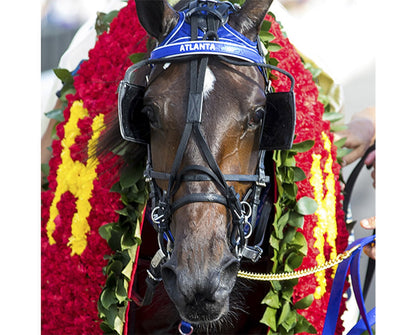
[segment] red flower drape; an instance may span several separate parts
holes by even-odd
[[[117,87],[127,68],[132,64],[127,56],[146,50],[146,33],[138,23],[134,1],[129,1],[110,25],[110,30],[100,35],[95,46],[89,53],[89,60],[82,63],[73,83],[77,93],[67,96],[68,106],[64,112],[65,121],[56,126],[58,139],[52,144],[53,156],[50,161],[49,190],[42,193],[42,218],[41,241],[42,263],[42,330],[44,334],[101,334],[97,312],[97,301],[106,280],[102,270],[106,263],[103,257],[111,252],[104,239],[99,236],[98,230],[102,225],[119,220],[115,211],[122,208],[119,194],[108,190],[117,180],[118,168],[114,160],[99,161],[94,171],[97,177],[93,180],[93,187],[88,199],[91,209],[87,218],[89,230],[86,234],[87,245],[81,254],[73,253],[68,245],[78,208],[77,198],[70,188],[56,200],[57,177],[63,164],[63,140],[71,135],[65,132],[74,102],[80,102],[89,114],[76,122],[79,133],[74,143],[69,149],[71,161],[85,164],[89,157],[86,149],[93,134],[92,126],[95,118],[100,115],[107,116],[116,112],[117,104]],[[309,196],[313,198],[315,190],[310,181],[313,161],[312,153],[321,155],[321,168],[324,178],[329,174],[325,172],[325,164],[330,156],[336,157],[336,149],[333,145],[329,151],[325,149],[324,133],[332,143],[333,138],[329,130],[329,122],[322,120],[323,105],[317,101],[318,91],[310,73],[304,67],[298,54],[287,38],[282,35],[279,25],[269,16],[268,19],[273,24],[271,30],[276,37],[275,42],[282,46],[280,50],[271,54],[279,61],[279,67],[293,74],[297,83],[295,87],[297,115],[296,142],[312,139],[316,142],[312,150],[296,156],[297,166],[302,167],[308,178],[298,183],[299,189],[298,197]],[[330,269],[326,273],[326,292],[307,309],[300,312],[317,328],[318,333],[322,330],[332,281]],[[341,204],[342,199],[338,178],[340,167],[334,158],[332,169],[335,180],[337,233],[336,240],[336,249],[339,253],[344,250],[347,244],[347,237]],[[305,223],[302,231],[308,242],[308,253],[300,268],[315,266],[319,252],[314,245],[316,238],[313,231],[319,221],[316,215],[305,216]],[[317,279],[309,277],[300,280],[295,289],[293,299],[296,301],[308,294],[316,292]],[[273,81],[273,86],[279,90],[288,90],[290,82],[280,79]],[[57,215],[54,221],[54,230],[48,223],[55,198]],[[325,258],[330,258],[330,253],[333,248],[326,242],[324,250]],[[50,230],[55,243],[52,243],[46,232]],[[323,186],[324,194],[329,191]]]

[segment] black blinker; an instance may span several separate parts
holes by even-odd
[[[260,144],[260,150],[284,150],[291,149],[293,143],[296,121],[295,95],[293,91],[287,92],[276,92],[267,94],[266,107],[266,114],[265,116]]]
[[[143,105],[143,98],[145,90],[145,87],[125,82],[121,82],[119,90],[119,120],[121,133],[124,139],[142,144],[148,144],[150,141],[150,129],[148,116],[141,112]]]

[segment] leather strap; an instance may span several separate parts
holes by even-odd
[[[364,166],[364,162],[367,157],[371,152],[375,150],[375,143],[368,148],[363,156],[354,168],[349,177],[345,185],[345,188],[343,192],[344,193],[344,197],[343,208],[345,215],[345,220],[347,221],[348,210],[350,205],[350,201],[352,193],[353,188],[360,172],[363,166]]]
[[[173,212],[182,207],[188,204],[198,202],[205,202],[218,203],[227,206],[227,200],[225,197],[218,194],[212,193],[192,193],[182,197],[173,203],[171,208],[172,212]]]
[[[255,182],[259,180],[259,175],[252,175],[230,174],[223,174],[226,181],[250,182]],[[180,177],[180,180],[184,182],[203,181],[212,181],[211,175],[203,174],[196,174],[188,175],[184,174],[182,169]],[[170,176],[170,173],[151,171],[151,177],[155,179],[164,180],[169,180]]]

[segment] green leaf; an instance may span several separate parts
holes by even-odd
[[[139,62],[144,59],[145,53],[134,53],[129,56],[129,58],[134,64]]]
[[[138,182],[139,179],[143,177],[143,169],[142,169],[136,164],[129,164],[126,168],[122,170],[120,177],[120,184],[123,189],[130,187]]]
[[[50,167],[48,163],[42,163],[41,166],[41,172],[46,176],[48,176],[50,171]]]
[[[287,212],[282,216],[281,216],[277,222],[277,228],[279,228],[283,229],[287,223],[288,222],[290,213],[288,212]]]
[[[282,47],[279,44],[275,43],[269,42],[267,46],[267,49],[271,52],[275,52],[279,51]]]
[[[314,67],[311,63],[304,63],[305,69],[306,69],[310,71],[313,77],[313,80],[316,81],[319,76],[322,72],[322,69]]]
[[[261,304],[265,304],[269,306],[270,307],[275,308],[277,309],[281,307],[281,303],[278,294],[276,293],[272,290],[271,289],[262,301]]]
[[[133,235],[139,243],[138,243],[140,246],[141,242],[141,231],[140,233],[141,222],[142,216],[138,217],[135,228],[134,235]],[[140,211],[144,210],[141,207]]]
[[[117,282],[115,291],[115,295],[119,302],[121,303],[127,299],[128,282],[122,278],[120,278]]]
[[[293,228],[289,227],[285,230],[284,238],[283,239],[283,243],[288,245],[293,239],[295,235],[297,230]],[[292,213],[293,212],[289,213],[292,214]],[[289,218],[289,220],[288,223],[290,220]]]
[[[293,184],[283,183],[283,187],[285,195],[286,196],[289,198],[294,200],[296,198],[297,192],[298,189],[296,184]]]
[[[309,215],[315,213],[315,212],[318,208],[318,206],[317,202],[313,199],[305,196],[298,200],[295,207],[295,211],[303,215]]]
[[[64,102],[67,102],[66,95],[71,94],[75,94],[76,92],[75,88],[71,85],[73,84],[64,84],[64,85],[60,91],[61,95],[59,99]]]
[[[277,328],[276,320],[276,316],[277,310],[273,308],[269,307],[267,307],[260,322],[270,327],[272,331],[276,332]]]
[[[271,281],[272,288],[277,292],[281,290],[282,286],[281,287],[280,281],[274,280],[275,281]]]
[[[300,255],[292,252],[287,258],[285,263],[284,270],[289,272],[294,270],[298,268],[302,263],[303,259],[303,255]]]
[[[274,249],[279,250],[279,248],[280,240],[273,235],[275,234],[271,234],[270,237],[269,242],[271,247],[272,246]],[[283,234],[282,233],[278,235],[282,235],[283,238]]]
[[[97,18],[95,24],[95,28],[97,35],[98,36],[109,29],[110,24],[114,18],[118,15],[119,10],[114,10],[108,13],[98,12],[97,13]]]
[[[62,122],[66,120],[65,119],[63,115],[63,109],[55,109],[45,113],[45,115],[47,118],[57,120],[58,122]]]
[[[120,274],[123,268],[123,264],[122,262],[117,260],[114,260],[108,265],[106,270],[108,274],[112,272],[116,274]]]
[[[271,33],[264,31],[260,31],[259,36],[262,42],[264,43],[269,42],[275,39],[275,36]]]
[[[317,334],[317,330],[312,326],[306,318],[299,314],[297,314],[297,321],[298,321],[294,329],[295,333],[296,334],[305,332],[309,334]]]
[[[114,328],[117,332],[120,335],[124,334],[123,333],[124,324],[118,315],[117,317],[116,315],[114,322]]]
[[[136,245],[136,241],[130,236],[130,232],[126,232],[122,235],[120,242],[122,250],[128,249],[133,246]]]
[[[277,323],[281,325],[290,314],[290,304],[287,300],[284,304],[282,309]]]
[[[275,21],[276,19],[276,17],[274,13],[270,11],[267,13],[267,14],[271,16]]]
[[[125,268],[123,269],[122,274],[125,276],[130,280],[131,278],[133,263],[134,262],[129,262]]]
[[[102,292],[100,298],[101,303],[102,305],[105,309],[109,309],[110,306],[117,303],[117,300],[115,296],[114,291],[110,290],[109,288],[105,288]]]
[[[129,216],[129,212],[127,207],[122,208],[124,209],[118,210],[116,210],[114,211],[120,215],[128,217]]]
[[[342,124],[335,124],[331,123],[331,127],[330,128],[331,132],[338,132],[343,130],[347,130],[349,128],[346,125]]]
[[[118,310],[118,315],[123,322],[124,324],[125,320],[127,307],[128,300],[124,301],[123,304],[124,306],[119,307]]]
[[[284,166],[281,170],[284,177],[284,181],[287,183],[294,183],[294,171],[293,167],[291,167]]]
[[[293,211],[290,213],[290,217],[288,223],[290,226],[298,228],[302,228],[304,223],[304,217],[303,215]]]
[[[122,189],[120,183],[118,182],[116,183],[111,187],[110,192],[112,192],[121,193]]]
[[[282,298],[288,301],[291,301],[293,295],[294,287],[298,283],[298,279],[293,279],[289,280],[286,280],[282,282],[282,286],[281,293]]]
[[[336,122],[344,118],[344,115],[342,113],[332,112],[325,112],[323,115],[323,120],[325,121]]]
[[[338,148],[337,151],[337,158],[341,158],[350,153],[353,149],[348,148],[344,147],[342,148]]]
[[[131,247],[127,249],[126,249],[131,260],[134,260],[137,252],[137,249],[138,245],[135,245]]]
[[[270,21],[264,20],[261,26],[261,31],[269,32],[268,31],[270,30],[272,23]]]
[[[115,251],[119,250],[120,249],[120,245],[121,233],[119,228],[117,229],[112,229],[110,238],[107,242],[111,249]]]
[[[119,11],[120,10],[114,10],[112,11],[108,12],[110,13],[105,14],[105,21],[109,23],[111,23],[116,16],[118,15]]]
[[[338,148],[342,148],[345,144],[347,140],[347,137],[344,137],[340,139],[339,140],[334,142],[333,144]]]
[[[294,182],[298,182],[303,180],[306,179],[306,175],[304,171],[300,168],[295,166],[294,168],[293,166],[294,176]]]
[[[111,233],[113,226],[114,223],[110,223],[103,225],[100,227],[99,227],[98,231],[101,237],[105,239],[108,242],[111,237]]]
[[[289,334],[294,334],[294,332],[293,330],[296,324],[297,320],[297,315],[296,311],[290,310],[289,314],[288,315],[284,321],[282,322],[282,326],[288,333]]]
[[[53,69],[54,72],[57,77],[65,84],[65,83],[72,84],[74,80],[72,75],[70,71],[66,69],[61,68],[60,68]]]
[[[284,162],[283,161],[283,166],[290,167],[294,167],[296,166],[296,162],[295,157],[291,156],[288,155]]]
[[[305,237],[302,232],[298,231],[296,231],[296,233],[293,239],[290,244],[296,246],[296,248],[298,251],[299,252],[305,256],[307,255],[308,249],[308,245],[306,240]]]
[[[270,58],[268,62],[268,64],[275,66],[277,66],[279,64],[278,60],[274,58]],[[273,80],[277,79],[277,77],[271,74],[270,75],[270,79],[275,79]]]
[[[314,301],[314,297],[313,294],[311,294],[303,298],[294,304],[294,308],[297,309],[305,309],[309,307],[313,302]]]
[[[113,333],[113,329],[108,325],[106,321],[102,321],[104,322],[101,322],[100,326],[101,330],[105,333],[103,334],[109,334]]]
[[[282,163],[281,156],[281,151],[279,150],[275,151],[274,150],[273,156],[273,160],[275,161],[276,167],[276,171],[280,167]]]
[[[308,140],[298,143],[294,143],[291,149],[289,150],[297,153],[301,153],[306,152],[311,149],[314,145],[314,141],[312,140]]]
[[[117,332],[115,330],[115,325],[116,321],[115,321],[118,316],[118,308],[117,304],[114,304],[110,306],[110,307],[106,312],[106,322],[107,324],[112,330],[110,334],[117,334]]]

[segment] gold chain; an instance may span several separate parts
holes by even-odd
[[[288,280],[292,279],[299,278],[313,274],[317,272],[325,270],[334,266],[340,263],[344,260],[350,257],[353,252],[362,245],[356,245],[351,249],[344,252],[340,254],[334,259],[328,261],[321,265],[312,268],[289,272],[279,273],[271,273],[267,274],[263,273],[255,273],[243,271],[239,271],[237,275],[238,277],[252,280],[267,281],[279,281]]]

